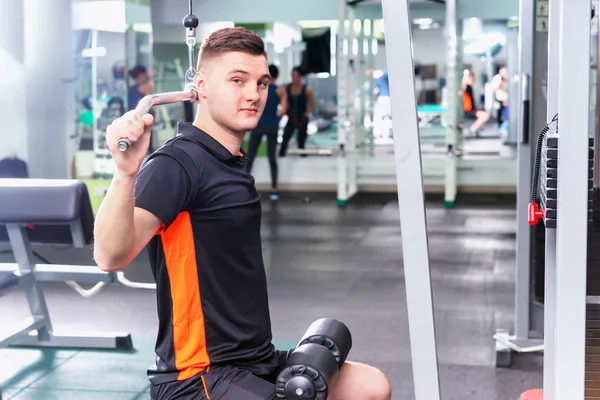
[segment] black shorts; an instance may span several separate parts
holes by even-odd
[[[293,349],[282,351],[276,350],[276,356],[278,360],[278,366],[268,376],[259,377],[244,368],[231,366],[223,366],[213,367],[207,372],[182,381],[169,382],[156,385],[151,385],[150,396],[152,400],[272,400],[276,399],[275,388],[275,381]]]
[[[464,118],[469,119],[476,119],[477,117],[477,111],[479,110],[474,109],[472,110],[464,113]]]

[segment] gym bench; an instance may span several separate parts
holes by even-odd
[[[119,281],[115,272],[107,273],[94,266],[39,264],[35,263],[31,244],[66,245],[82,248],[93,243],[94,217],[87,188],[84,183],[74,180],[0,179],[0,243],[10,243],[16,263],[0,263],[0,293],[9,289],[19,289],[24,290],[29,307],[31,317],[12,326],[6,321],[0,321],[0,348],[13,346],[129,350],[133,348],[131,335],[127,333],[97,333],[59,334],[54,331],[42,288],[40,282],[77,282],[109,284]]]

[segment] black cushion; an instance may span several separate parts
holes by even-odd
[[[0,242],[8,242],[8,237],[5,224],[12,223],[29,225],[28,233],[30,241],[34,243],[61,244],[73,244],[69,223],[81,220],[85,244],[91,244],[93,240],[93,231],[94,217],[87,188],[85,183],[75,180],[35,179],[0,179]]]

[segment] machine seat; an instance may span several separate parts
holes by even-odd
[[[23,179],[10,179],[0,179],[0,242],[9,243],[6,225],[11,224],[26,225],[29,241],[34,244],[62,244],[73,245],[74,241],[73,232],[73,224],[80,224],[78,231],[78,236],[82,236],[83,242],[78,240],[79,244],[88,245],[93,243],[93,233],[94,217],[87,187],[83,182],[75,180]]]

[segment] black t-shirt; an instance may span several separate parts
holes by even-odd
[[[149,371],[149,379],[154,383],[187,379],[213,366],[232,365],[244,367],[259,376],[269,376],[277,365],[273,344],[260,232],[261,216],[260,196],[246,167],[247,159],[243,153],[235,156],[209,135],[188,123],[179,123],[177,136],[154,153],[141,168],[135,187],[135,205],[151,212],[161,219],[163,225],[148,245],[151,268],[156,281],[159,327],[156,345],[156,363]]]

